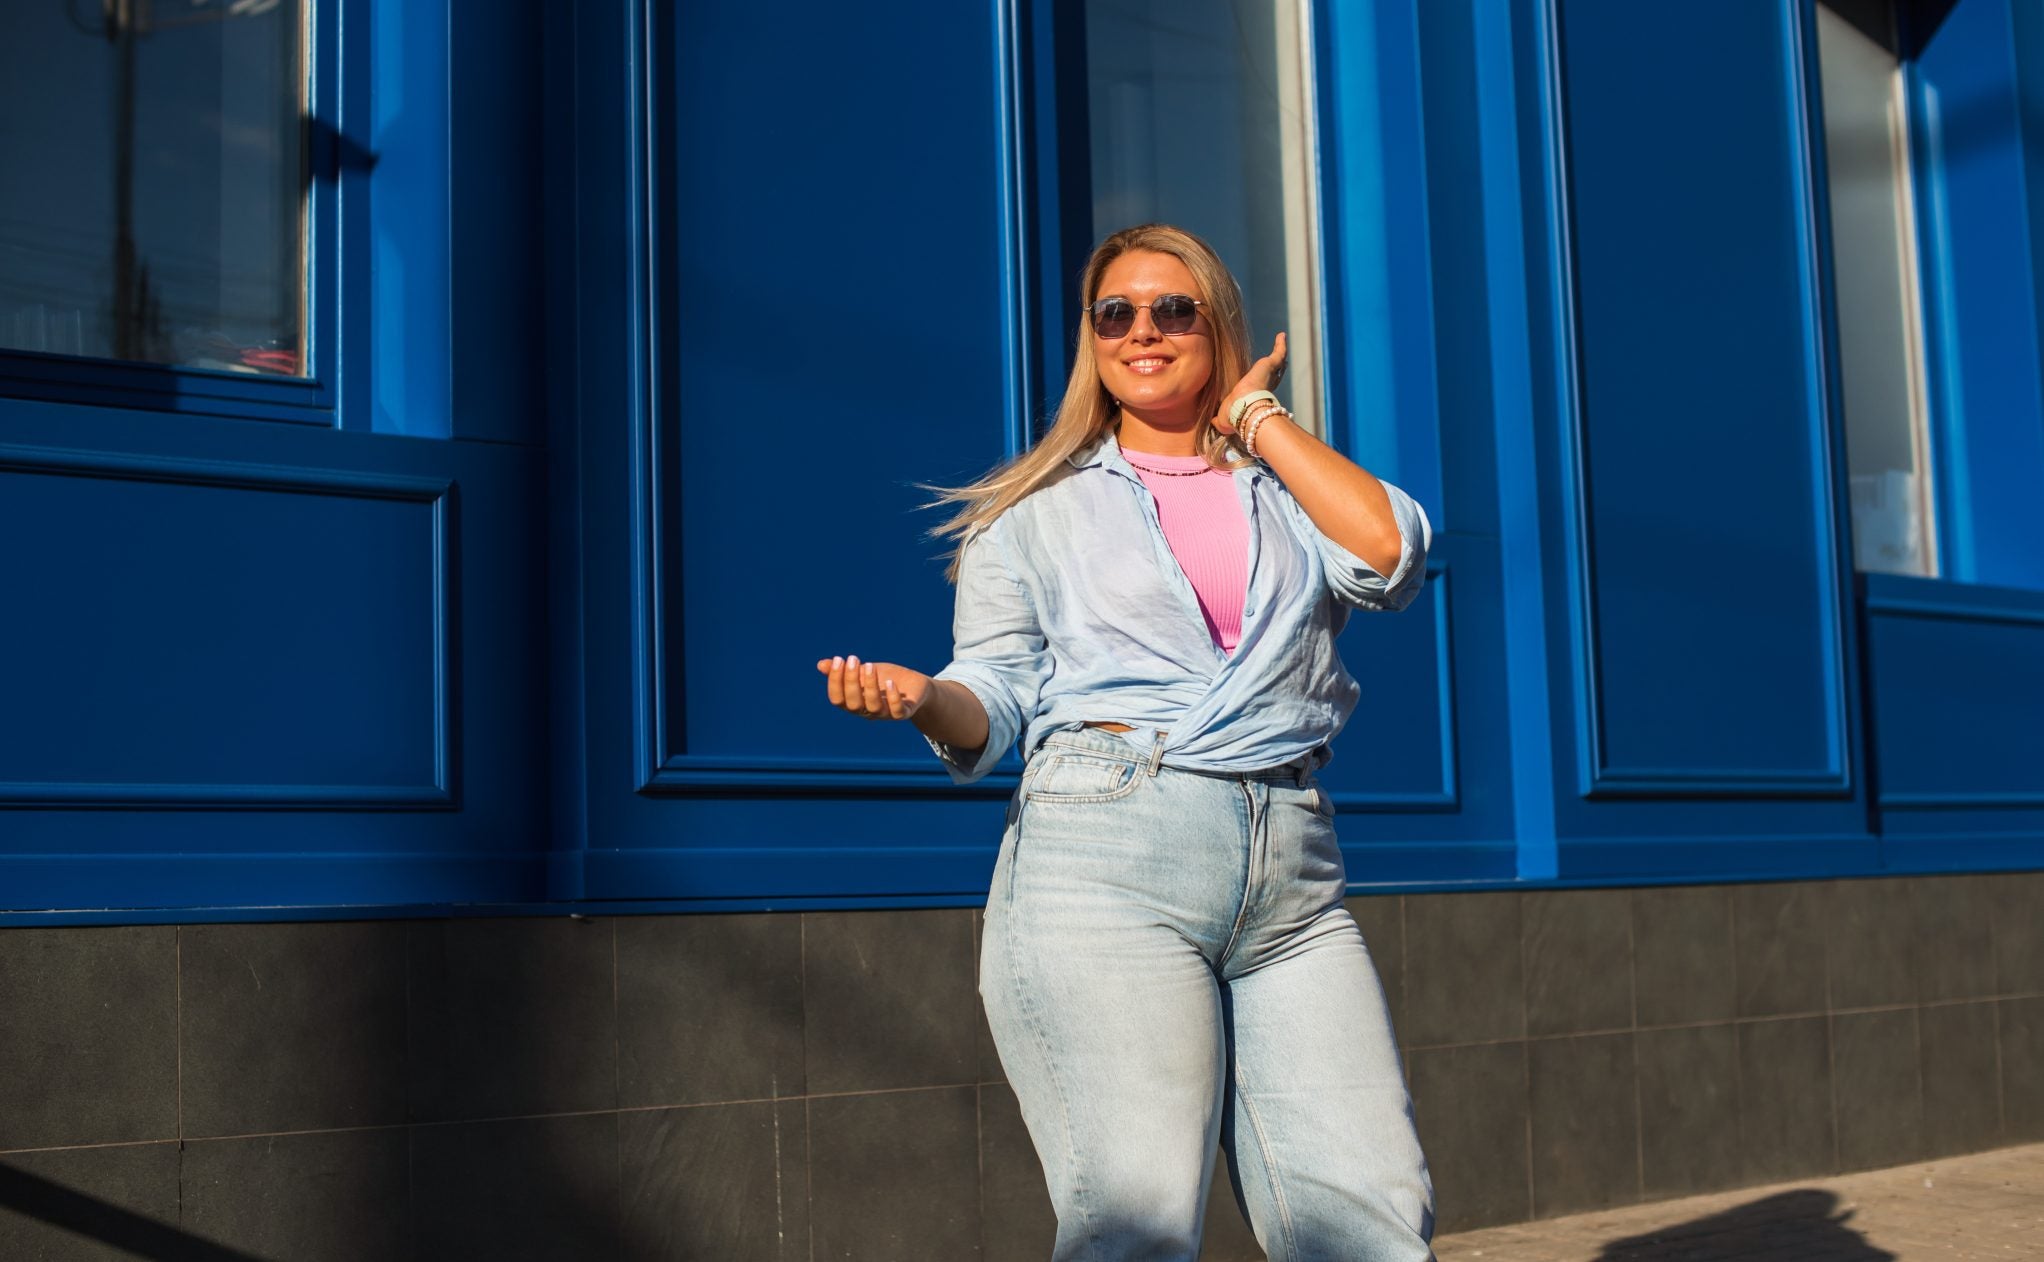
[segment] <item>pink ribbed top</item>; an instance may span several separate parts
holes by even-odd
[[[1195,592],[1211,636],[1230,655],[1239,643],[1248,574],[1248,525],[1230,472],[1211,469],[1201,455],[1175,456],[1123,450],[1123,456],[1154,495],[1166,540]],[[1150,472],[1159,469],[1175,472],[1207,469],[1197,476],[1172,476]]]

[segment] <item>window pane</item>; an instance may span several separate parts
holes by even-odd
[[[1243,286],[1253,354],[1266,354],[1277,331],[1287,332],[1288,366],[1277,394],[1314,430],[1321,433],[1321,401],[1310,57],[1300,0],[1087,0],[1087,57],[1095,239],[1139,222],[1166,221],[1191,230],[1212,244]]]
[[[1903,93],[1896,55],[1865,30],[1879,27],[1862,12],[1851,23],[1821,4],[1817,9],[1835,280],[1856,566],[1862,570],[1930,576],[1936,573],[1925,399]]]
[[[302,0],[10,0],[0,6],[0,237],[0,348],[274,375],[304,371],[304,182]]]

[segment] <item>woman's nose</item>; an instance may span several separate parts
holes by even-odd
[[[1161,335],[1152,320],[1150,308],[1146,306],[1137,309],[1135,320],[1128,335],[1130,340],[1140,342],[1152,342],[1160,339]]]

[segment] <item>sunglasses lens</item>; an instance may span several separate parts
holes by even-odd
[[[1096,303],[1092,308],[1092,320],[1095,334],[1103,338],[1117,338],[1127,335],[1134,323],[1135,311],[1134,305],[1122,299],[1107,299]]]
[[[1197,306],[1192,298],[1182,295],[1166,295],[1159,298],[1152,307],[1152,314],[1159,331],[1168,335],[1182,334],[1192,329],[1197,313]]]

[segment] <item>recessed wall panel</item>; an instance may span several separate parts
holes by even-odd
[[[446,799],[443,502],[430,486],[379,487],[214,466],[163,468],[0,455],[0,592],[6,595],[0,622],[0,803],[428,804]]]
[[[1573,521],[1582,570],[1574,623],[1585,793],[1837,793],[1847,788],[1836,545],[1830,487],[1828,409],[1806,116],[1801,20],[1787,0],[1699,9],[1619,0],[1569,0],[1559,5],[1574,308]]]
[[[658,67],[650,89],[653,214],[648,284],[654,305],[650,413],[642,452],[648,466],[651,654],[645,673],[657,760],[673,768],[721,758],[894,759],[942,782],[941,768],[882,728],[830,713],[814,661],[838,653],[901,663],[934,674],[950,657],[951,590],[936,559],[946,546],[922,535],[950,512],[916,510],[932,496],[912,484],[969,482],[1002,459],[1021,374],[1005,164],[1008,153],[997,5],[811,6],[794,25],[774,7],[696,4],[654,14],[651,32]]]
[[[1340,808],[1372,810],[1447,809],[1457,805],[1455,708],[1448,571],[1435,568],[1410,606],[1396,614],[1356,613],[1339,638],[1343,661],[1363,691],[1356,708],[1337,739],[1337,756],[1321,776]],[[1379,830],[1359,830],[1359,838],[1380,839]]]
[[[2044,598],[2036,594],[1942,584],[1887,582],[1868,594],[1867,639],[1874,765],[1880,804],[1891,807],[2044,808],[2044,645]]]

